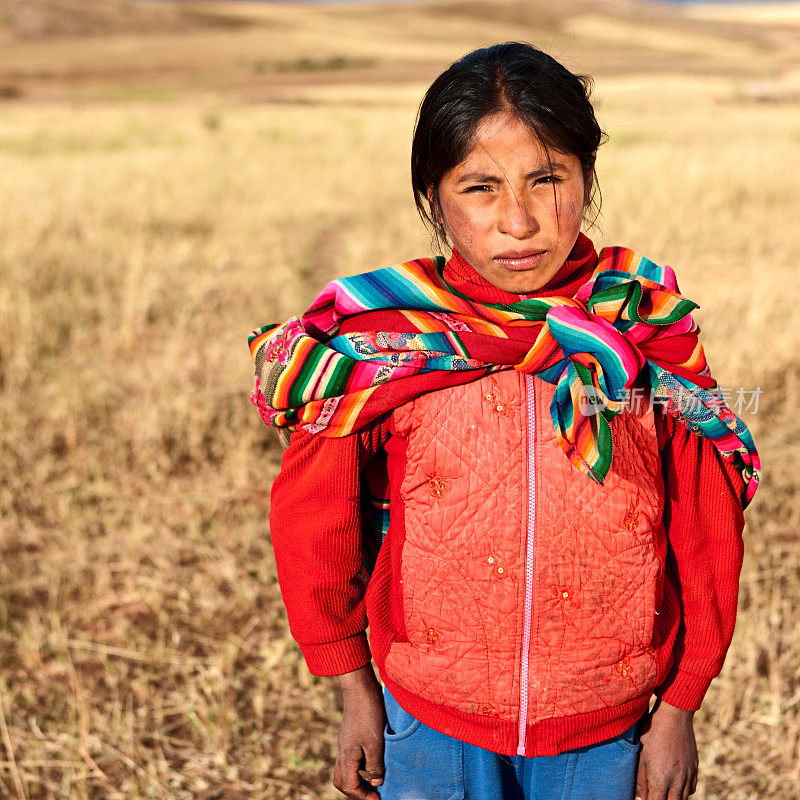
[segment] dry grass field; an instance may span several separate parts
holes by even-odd
[[[757,411],[743,412],[763,456],[763,485],[747,512],[746,551],[736,632],[725,666],[695,718],[702,763],[696,800],[798,800],[800,793],[800,361],[800,168],[800,12],[749,17],[620,0],[462,0],[384,4],[128,3],[106,0],[0,0],[0,799],[314,800],[340,796],[330,785],[340,705],[335,681],[310,676],[288,632],[275,575],[267,524],[268,488],[281,458],[277,441],[248,402],[252,371],[246,336],[254,327],[301,310],[328,279],[431,253],[431,242],[415,216],[408,179],[410,138],[417,106],[428,82],[462,52],[496,40],[524,39],[546,48],[572,68],[595,75],[597,112],[610,138],[598,157],[604,214],[590,234],[597,244],[622,243],[676,269],[684,293],[696,301],[709,362],[722,385],[762,390]]]

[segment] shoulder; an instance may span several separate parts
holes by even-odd
[[[660,264],[633,249],[623,246],[611,246],[602,248],[598,256],[598,262],[595,273],[605,271],[626,274],[632,277],[640,277],[658,284],[672,291],[679,292],[675,272],[672,266],[665,264]]]
[[[397,262],[389,265],[374,267],[364,271],[340,277],[330,282],[324,287],[323,292],[332,287],[358,287],[394,285],[398,282],[405,282],[419,276],[434,277],[445,263],[445,258],[441,256],[422,256],[420,257]]]
[[[429,298],[431,289],[439,283],[439,274],[445,259],[439,255],[414,259],[336,279],[326,284],[303,316],[303,325],[311,324],[318,330],[334,336],[340,322],[348,316],[373,311],[413,306],[415,302]]]

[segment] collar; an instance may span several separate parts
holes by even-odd
[[[478,273],[463,257],[457,250],[453,249],[451,257],[444,266],[443,275],[446,281],[456,289],[476,301],[481,302],[511,304],[530,297],[549,296],[573,297],[579,287],[591,277],[597,264],[598,257],[592,241],[581,232],[578,236],[568,258],[549,282],[535,291],[522,295],[507,291],[495,286]]]

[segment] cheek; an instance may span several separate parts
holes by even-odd
[[[446,225],[454,242],[460,243],[463,250],[466,244],[471,250],[480,242],[482,228],[480,214],[459,204],[451,204],[443,203],[442,208]]]
[[[573,228],[576,224],[580,225],[583,215],[583,187],[562,194],[559,200],[558,215],[555,214],[555,209],[553,209],[553,216],[559,229],[568,228]]]

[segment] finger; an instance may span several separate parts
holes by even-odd
[[[648,800],[647,783],[647,776],[646,763],[640,754],[637,768],[636,777],[635,800]]]
[[[341,768],[339,774],[339,783],[334,782],[335,787],[351,800],[380,800],[378,794],[372,790],[358,772],[363,763],[362,751],[359,747],[358,750],[345,750],[341,755]]]
[[[688,789],[688,783],[683,781],[678,780],[670,786],[668,794],[668,800],[686,800]]]
[[[653,774],[649,773],[647,775],[647,800],[669,800],[668,795],[669,787],[660,782]]]
[[[381,740],[365,747],[365,768],[364,772],[366,778],[372,786],[378,786],[382,784],[385,775],[384,756],[384,743],[381,736]]]
[[[675,800],[687,800],[696,791],[697,777],[696,765],[689,765],[683,773],[675,777],[671,791],[669,796],[671,800],[674,794]]]
[[[335,787],[345,796],[351,800],[381,800],[379,795],[362,779],[360,779],[360,784],[358,788],[352,791],[346,790],[334,783]]]
[[[334,773],[333,784],[336,789],[344,795],[349,797],[345,790],[342,778],[342,771],[341,766],[339,761],[337,760],[335,767]]]
[[[695,793],[697,789],[698,777],[698,766],[699,765],[695,764],[690,776],[689,785],[689,796]]]

